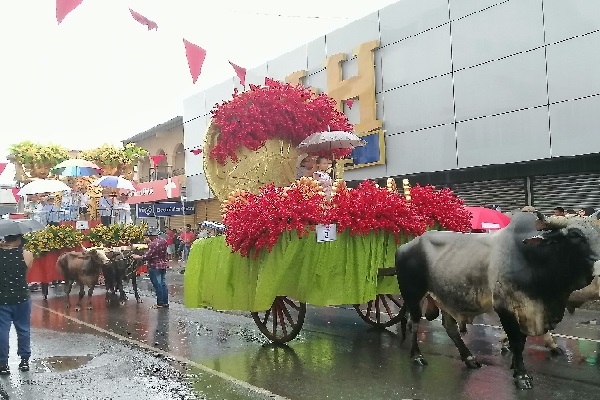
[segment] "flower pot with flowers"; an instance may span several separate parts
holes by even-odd
[[[42,145],[28,141],[24,141],[19,143],[14,144],[9,147],[9,159],[15,163],[17,172],[17,180],[22,181],[26,181],[35,178],[47,178],[51,169],[57,164],[65,160],[69,159],[69,151],[65,148],[55,145]]]
[[[90,150],[86,150],[81,153],[81,158],[94,162],[103,169],[105,175],[123,176],[127,179],[133,179],[133,168],[139,158],[149,153],[133,143],[128,143],[123,147],[119,148],[111,145],[105,144],[100,147]]]
[[[97,225],[88,232],[86,239],[94,246],[113,247],[129,247],[135,244],[143,243],[144,233],[147,228],[145,224],[140,225],[126,224],[113,224],[108,226],[102,225]]]
[[[56,267],[56,263],[60,254],[70,251],[76,251],[80,250],[82,241],[84,236],[82,232],[69,225],[54,226],[50,225],[42,230],[25,235],[26,242],[24,247],[33,253],[34,257],[34,262],[27,275],[28,282],[37,282],[46,283],[64,279]]]

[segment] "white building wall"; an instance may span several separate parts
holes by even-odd
[[[333,54],[346,53],[349,59],[342,64],[344,79],[357,73],[357,61],[351,54],[356,45],[378,39],[381,45],[375,52],[377,119],[382,120],[385,134],[386,164],[348,170],[344,176],[348,181],[424,172],[431,172],[494,164],[513,163],[562,156],[571,156],[600,152],[600,136],[596,133],[600,118],[597,113],[600,91],[600,52],[600,2],[592,0],[543,0],[519,0],[402,0],[248,71],[248,83],[262,84],[265,77],[280,79],[293,72],[304,69],[308,71],[303,84],[326,90],[325,58]],[[238,79],[232,78],[184,101],[186,147],[202,143],[208,120],[208,111],[218,102],[230,97]],[[200,158],[188,156],[186,169],[192,177],[202,175]],[[351,123],[358,123],[358,101],[352,109],[344,108]],[[192,198],[205,198],[206,189],[199,188]],[[204,95],[204,108],[200,99]]]

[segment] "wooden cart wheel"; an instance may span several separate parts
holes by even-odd
[[[355,304],[354,306],[358,314],[367,323],[376,327],[383,328],[391,326],[399,322],[400,318],[399,312],[403,302],[401,296],[396,294],[378,294],[376,298],[364,304]]]
[[[260,331],[271,341],[277,343],[285,343],[295,338],[301,330],[304,320],[306,312],[306,304],[304,303],[295,301],[285,296],[277,296],[274,301],[270,309],[260,312],[251,312],[252,317]]]

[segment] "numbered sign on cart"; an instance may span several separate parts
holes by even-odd
[[[336,240],[336,224],[317,224],[316,229],[317,243],[328,242]]]
[[[89,223],[87,220],[84,220],[80,221],[76,221],[76,229],[81,230],[85,230],[89,229]]]

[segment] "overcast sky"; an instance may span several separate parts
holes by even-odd
[[[189,0],[86,0],[58,25],[55,16],[55,0],[21,0],[5,2],[0,13],[0,36],[2,40],[2,64],[0,75],[0,104],[2,111],[0,159],[5,157],[10,144],[26,140],[47,144],[54,143],[73,149],[93,148],[105,143],[114,144],[183,113],[182,100],[235,74],[227,60],[244,67],[251,68],[395,1],[391,0],[305,0],[298,2],[275,0],[227,0],[211,1]],[[207,50],[207,56],[198,83],[192,84],[182,41],[183,37]],[[149,31],[130,16],[129,7],[159,24],[158,31]]]

